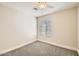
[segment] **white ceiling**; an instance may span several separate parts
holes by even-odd
[[[55,8],[49,8],[41,10],[39,10],[35,11],[33,8],[33,7],[35,3],[36,2],[4,2],[2,3],[1,1],[0,5],[1,4],[5,6],[7,6],[11,8],[15,8],[16,9],[24,12],[27,13],[27,11],[34,16],[40,16],[51,13],[52,11],[52,13],[57,11],[65,9],[70,8],[77,6],[78,3],[76,2],[49,2],[47,3]]]

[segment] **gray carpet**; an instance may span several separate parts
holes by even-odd
[[[1,55],[2,56],[77,56],[77,52],[66,49],[55,46],[45,43],[37,41],[38,42],[34,42],[30,44],[15,50],[9,52]]]

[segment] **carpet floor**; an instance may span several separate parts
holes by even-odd
[[[14,50],[1,55],[2,56],[77,56],[78,55],[77,52],[63,48],[62,48],[52,45],[38,41],[36,42],[34,42],[28,45],[22,47]]]

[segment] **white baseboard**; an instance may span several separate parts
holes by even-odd
[[[44,40],[37,40],[39,41],[47,43],[53,45],[64,48],[75,51],[77,51],[77,48],[73,48],[71,47],[58,44],[49,42]]]
[[[36,41],[36,40],[33,39],[33,40],[27,42],[16,46],[6,50],[0,52],[0,55],[8,52],[16,49],[24,46],[32,43]]]

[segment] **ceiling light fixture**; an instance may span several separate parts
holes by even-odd
[[[34,9],[34,10],[45,9],[46,8],[51,7],[53,6],[49,6],[46,2],[37,2],[36,4],[35,2]]]

